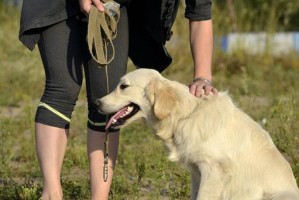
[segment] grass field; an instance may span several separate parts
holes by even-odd
[[[44,74],[37,50],[30,52],[18,42],[19,11],[0,5],[0,115],[0,198],[5,200],[18,199],[32,200],[38,199],[41,192],[41,178],[34,147],[34,125],[33,121],[36,107],[42,92],[44,84]],[[214,85],[220,90],[228,90],[237,105],[263,126],[271,135],[275,143],[291,164],[298,183],[299,183],[299,125],[298,121],[299,95],[299,59],[296,53],[285,56],[275,57],[266,54],[262,55],[248,55],[242,51],[229,55],[219,51],[216,47],[213,62]],[[169,162],[162,143],[153,136],[152,131],[143,121],[139,121],[121,131],[119,154],[116,170],[111,192],[111,199],[189,199],[190,179],[188,172],[175,163]],[[89,184],[88,163],[86,153],[86,109],[85,90],[83,86],[72,120],[71,132],[62,172],[62,182],[65,199],[89,199]],[[192,78],[193,69],[188,43],[187,21],[183,19],[181,12],[173,30],[174,34],[172,41],[167,45],[174,59],[172,66],[162,73],[168,78],[188,84]],[[135,69],[130,62],[129,70]]]

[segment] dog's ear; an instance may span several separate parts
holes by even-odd
[[[156,93],[155,97],[154,108],[154,112],[157,118],[159,119],[163,119],[170,115],[174,108],[176,103],[175,96],[173,89],[174,88],[168,87],[162,87],[160,91]]]
[[[176,102],[175,93],[174,88],[170,87],[171,86],[165,85],[160,83],[160,85],[158,88],[156,87],[155,95],[154,108],[154,112],[155,116],[159,119],[164,119],[169,116],[174,109]]]
[[[163,119],[170,115],[174,108],[176,103],[176,97],[174,88],[170,87],[166,82],[160,79],[153,79],[148,85],[146,89],[146,94],[148,97],[153,106],[153,110],[155,115],[158,119]]]
[[[154,105],[155,93],[156,88],[158,85],[159,80],[158,79],[154,79],[152,80],[148,83],[148,84],[145,89],[145,94],[150,101],[152,105],[153,103]]]

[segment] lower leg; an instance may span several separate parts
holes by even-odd
[[[61,187],[60,178],[61,169],[67,143],[68,130],[60,128],[50,126],[38,123],[36,123],[35,126],[36,132],[35,136],[36,144],[36,150],[39,162],[39,163],[43,178],[43,185],[42,200],[48,200],[52,199],[59,200],[63,198],[63,195]]]
[[[88,153],[90,165],[91,192],[91,200],[107,200],[109,195],[110,188],[112,181],[113,173],[117,156],[118,149],[119,135],[118,133],[109,133],[109,150],[108,173],[108,178],[106,183],[103,178],[104,156],[104,143],[106,135],[102,132],[99,132],[88,129],[87,139],[88,143]]]

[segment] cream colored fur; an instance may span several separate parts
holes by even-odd
[[[169,151],[170,160],[182,163],[192,172],[192,186],[191,199],[204,200],[299,200],[299,194],[297,184],[289,164],[275,146],[270,136],[259,124],[255,122],[246,114],[235,106],[226,92],[220,92],[217,96],[213,95],[197,98],[190,94],[188,88],[182,84],[163,78],[157,71],[146,69],[140,69],[129,73],[122,78],[117,88],[110,94],[100,99],[99,110],[106,113],[112,113],[131,103],[137,104],[141,110],[125,123],[127,124],[139,118],[145,118],[161,140],[165,143]],[[125,89],[120,89],[122,84],[128,85]]]

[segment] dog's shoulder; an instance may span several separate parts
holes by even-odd
[[[204,107],[208,109],[218,110],[219,109],[224,110],[222,109],[227,110],[232,109],[237,107],[234,103],[232,98],[229,94],[228,91],[221,91],[216,95],[212,94],[203,96],[202,98],[198,100],[201,107]]]

